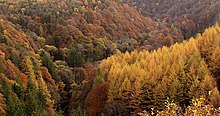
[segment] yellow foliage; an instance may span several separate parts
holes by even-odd
[[[45,96],[47,108],[47,111],[51,113],[54,112],[54,108],[53,110],[54,105],[54,101],[52,100],[51,99],[51,95],[47,85],[45,81],[42,76],[42,72],[40,70],[41,63],[39,59],[38,60],[38,55],[35,55],[35,57],[27,56],[24,58],[21,64],[21,65],[23,68],[24,73],[28,76],[29,83],[30,81],[32,85],[33,84],[36,89],[39,90],[39,89],[43,91],[43,95]]]
[[[23,61],[22,64],[21,64],[25,74],[27,75],[30,82],[33,83],[33,84],[36,89],[40,88],[38,86],[37,79],[35,78],[37,78],[35,74],[35,70],[33,64],[33,63],[30,58],[31,57],[26,56]]]
[[[5,109],[6,111],[6,106],[4,102],[4,98],[3,94],[0,93],[0,115],[2,116],[6,116],[6,112]]]
[[[11,47],[16,47],[16,45],[20,45],[27,49],[33,49],[28,45],[31,45],[30,40],[28,40],[28,37],[24,34],[26,33],[21,32],[13,27],[10,23],[2,19],[0,19],[0,22],[3,27],[4,27],[4,32],[3,30],[4,37],[5,35],[8,39],[9,44],[13,46]]]
[[[101,62],[100,67],[107,79],[110,84],[108,94],[108,102],[110,103],[114,101],[119,99],[130,98],[134,100],[138,98],[136,97],[146,99],[143,97],[151,93],[143,93],[146,91],[151,90],[152,94],[155,94],[150,99],[157,100],[154,102],[150,101],[151,105],[156,102],[160,102],[168,97],[176,101],[181,102],[194,97],[198,97],[203,94],[208,96],[209,91],[215,91],[215,94],[211,94],[210,96],[213,100],[213,95],[216,98],[220,97],[220,96],[215,88],[217,87],[216,83],[213,78],[212,74],[212,70],[220,69],[220,54],[219,50],[220,44],[220,37],[219,26],[208,28],[202,36],[198,35],[196,39],[192,38],[187,42],[183,42],[182,44],[175,44],[169,48],[165,47],[159,49],[150,53],[144,50],[140,52],[134,51],[130,53],[126,52],[123,54],[120,53],[112,56]],[[212,101],[212,104],[219,105],[218,98]],[[126,104],[132,101],[132,100],[123,102]],[[208,63],[206,58],[210,59]],[[160,105],[163,103],[155,103]]]

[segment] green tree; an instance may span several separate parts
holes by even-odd
[[[85,62],[80,53],[78,52],[73,48],[69,50],[66,60],[67,64],[72,67],[79,67],[83,66],[83,65]]]
[[[7,110],[6,108],[7,115],[12,116],[26,116],[26,113],[25,106],[22,102],[24,101],[19,100],[18,96],[14,93],[12,87],[5,79],[1,77],[0,79],[0,83],[1,87],[0,88],[0,92],[4,95],[6,106],[7,104]]]
[[[53,61],[52,61],[50,56],[49,53],[45,52],[47,51],[42,50],[40,53],[41,58],[42,62],[42,65],[48,68],[49,73],[50,73],[55,81],[60,81],[60,77],[59,77],[57,72],[56,69],[55,65],[54,65]]]
[[[46,100],[44,95],[43,94],[42,90],[39,89],[38,91],[33,85],[33,81],[32,83],[30,79],[28,83],[28,88],[26,92],[26,96],[25,101],[26,99],[26,105],[27,115],[32,116],[42,116],[46,115],[44,113],[46,112],[44,112],[46,108]]]

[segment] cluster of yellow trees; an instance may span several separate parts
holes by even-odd
[[[106,78],[107,82],[109,82],[108,99],[108,103],[112,103],[116,101],[121,101],[121,107],[124,107],[126,109],[140,110],[153,108],[162,109],[165,107],[164,103],[167,98],[175,101],[175,103],[183,107],[189,104],[192,98],[197,97],[204,95],[208,98],[209,102],[216,107],[220,105],[220,96],[217,84],[218,80],[219,81],[218,77],[220,66],[220,28],[217,24],[216,26],[208,29],[202,35],[198,34],[195,39],[191,38],[188,42],[184,42],[180,44],[177,43],[170,47],[164,47],[152,52],[144,51],[134,51],[130,53],[127,52],[123,54],[121,53],[112,56],[105,60],[101,61],[100,67],[102,71]]]

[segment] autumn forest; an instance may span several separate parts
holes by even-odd
[[[220,111],[220,4],[220,0],[102,0],[0,0],[0,115],[3,116],[220,116]]]

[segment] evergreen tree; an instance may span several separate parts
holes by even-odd
[[[59,80],[60,82],[60,77],[59,77],[57,72],[56,69],[55,65],[54,65],[53,61],[52,61],[50,56],[49,53],[45,52],[47,51],[42,50],[40,53],[41,58],[42,62],[42,65],[48,68],[49,73],[51,74],[54,80],[58,82]]]
[[[38,90],[34,87],[33,82],[32,83],[30,79],[28,83],[28,88],[27,88],[25,100],[26,102],[26,107],[27,115],[32,116],[43,116],[45,115],[46,105],[46,100],[44,95],[43,94],[42,90],[38,89],[40,90]]]
[[[7,115],[12,116],[26,116],[26,115],[25,104],[24,106],[23,101],[19,100],[18,96],[15,94],[12,88],[12,86],[3,78],[8,78],[6,77],[2,78],[1,76],[0,81],[1,86],[0,91],[4,96],[6,105],[7,105],[6,109]]]
[[[66,60],[67,64],[72,67],[79,67],[83,66],[84,62],[85,62],[80,53],[78,52],[73,48],[69,50]]]

